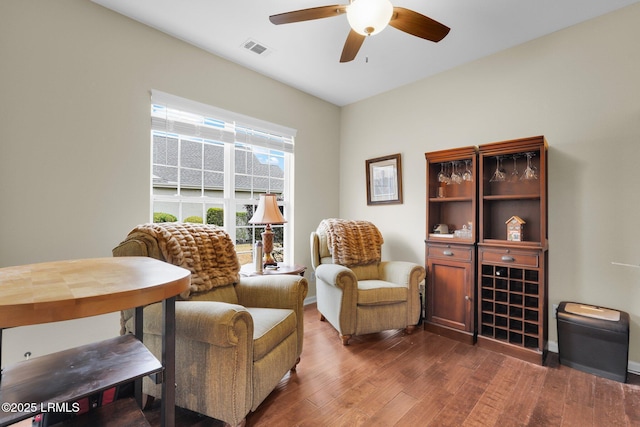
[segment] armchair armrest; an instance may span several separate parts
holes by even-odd
[[[276,308],[282,308],[291,309],[297,312],[302,308],[303,303],[308,291],[308,282],[303,276],[285,275],[263,275],[265,276],[241,277],[239,282],[235,287],[239,302],[242,306],[251,307]]]
[[[264,275],[266,276],[241,277],[240,281],[235,287],[239,303],[247,307],[255,307],[289,309],[295,312],[297,320],[297,353],[299,358],[302,351],[304,336],[304,310],[303,306],[308,290],[308,282],[303,276],[285,275]]]
[[[388,261],[379,263],[378,270],[380,279],[394,283],[405,284],[409,287],[416,286],[426,277],[426,272],[423,266],[415,263],[402,261]]]
[[[176,404],[236,425],[246,416],[252,406],[253,380],[254,324],[250,313],[240,305],[211,301],[176,301]],[[145,344],[158,359],[162,358],[161,340],[159,336],[162,326],[162,303],[156,303],[144,308],[144,320]],[[157,398],[162,398],[161,386],[145,379],[143,383],[143,392]]]
[[[343,343],[348,342],[349,337],[356,332],[356,309],[358,298],[358,280],[354,272],[347,267],[336,264],[321,264],[316,269],[316,289],[318,296],[318,309],[322,316],[335,327],[343,338]]]
[[[237,346],[240,340],[239,335],[244,334],[253,337],[253,319],[247,310],[239,305],[219,302],[205,301],[176,301],[176,337],[180,337],[185,339],[212,344],[219,347],[230,347]],[[156,335],[162,335],[162,304],[157,303],[144,308],[144,332]]]
[[[342,265],[334,264],[321,264],[316,269],[316,275],[317,279],[322,280],[324,283],[335,286],[343,290],[352,289],[357,289],[357,278],[351,269]]]
[[[408,305],[407,314],[407,325],[416,325],[419,321],[421,306],[419,294],[419,284],[426,278],[426,271],[424,267],[415,263],[400,261],[388,261],[379,263],[379,271],[380,279],[392,282],[405,284],[408,288],[408,296],[407,301]]]

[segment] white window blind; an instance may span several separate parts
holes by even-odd
[[[152,113],[152,130],[175,133],[183,135],[232,143],[238,142],[278,150],[289,153],[293,153],[295,132],[297,130],[222,109],[155,90],[152,90],[152,102],[155,107]]]

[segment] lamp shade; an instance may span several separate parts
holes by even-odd
[[[281,213],[277,203],[277,199],[275,194],[266,194],[260,195],[260,199],[255,213],[249,221],[250,224],[283,224],[287,222]]]
[[[393,14],[393,6],[389,0],[355,0],[348,6],[346,11],[348,21],[352,29],[358,33],[366,36],[376,34],[383,30],[388,24]]]

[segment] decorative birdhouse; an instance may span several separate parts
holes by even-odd
[[[523,237],[524,227],[525,221],[517,216],[513,216],[506,221],[507,229],[507,241],[523,241]]]

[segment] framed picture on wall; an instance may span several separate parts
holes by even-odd
[[[388,204],[399,204],[403,203],[402,196],[402,178],[401,155],[400,153],[366,160],[366,170],[367,202],[368,205]]]

